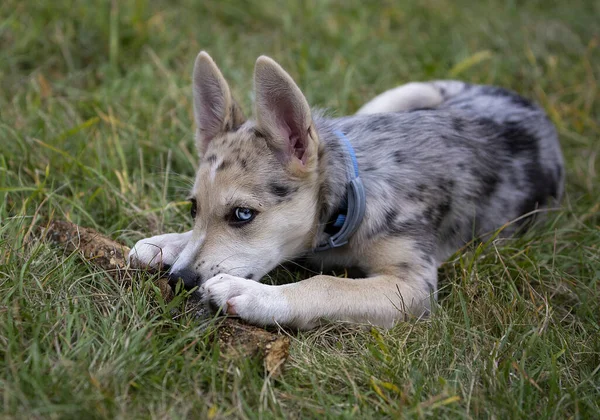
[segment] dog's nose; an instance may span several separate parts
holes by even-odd
[[[169,273],[169,284],[174,291],[176,286],[179,281],[182,281],[185,289],[191,289],[195,287],[200,285],[201,281],[201,276],[193,271],[188,269],[180,270]]]

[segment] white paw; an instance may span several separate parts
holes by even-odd
[[[248,322],[259,325],[282,325],[288,322],[290,312],[288,303],[279,286],[272,286],[259,283],[255,281],[226,274],[220,274],[205,282],[200,289],[205,303],[211,304],[232,315],[236,315]]]
[[[192,231],[180,234],[175,233],[171,234],[158,235],[138,241],[130,251],[128,256],[128,260],[132,265],[142,267],[153,267],[172,266],[189,241]]]

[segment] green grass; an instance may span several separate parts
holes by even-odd
[[[596,1],[504,1],[430,0],[419,2],[337,0],[237,2],[233,0],[169,1],[3,1],[0,7],[0,381],[3,418],[324,417],[391,417],[598,418],[600,411],[600,183],[598,178],[600,143],[600,3]],[[488,244],[458,254],[440,269],[442,296],[434,316],[428,321],[402,324],[389,331],[335,325],[294,336],[287,370],[277,381],[265,376],[259,360],[224,359],[210,340],[211,330],[189,316],[172,320],[146,277],[127,289],[73,255],[36,239],[37,228],[50,216],[90,226],[130,245],[147,235],[185,230],[189,221],[184,200],[195,169],[190,78],[193,61],[200,48],[211,52],[246,110],[250,111],[253,63],[259,54],[270,54],[292,74],[312,104],[350,114],[376,93],[407,81],[454,77],[477,83],[493,83],[514,89],[542,103],[559,129],[567,164],[567,191],[563,209],[521,239]]]

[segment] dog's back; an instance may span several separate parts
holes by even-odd
[[[523,224],[523,215],[551,205],[562,197],[564,179],[563,160],[555,128],[540,107],[512,92],[498,87],[472,85],[455,81],[438,81],[429,83],[414,83],[383,93],[360,109],[358,115],[326,122],[347,134],[355,146],[368,196],[367,218],[355,240],[363,242],[388,234],[427,237],[430,229],[438,239],[431,247],[439,263],[467,241],[494,231],[513,221],[517,221],[505,227],[502,234],[510,234]]]

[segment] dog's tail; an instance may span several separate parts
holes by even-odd
[[[357,112],[357,114],[369,114],[406,111],[415,109],[426,108],[434,108],[450,98],[464,91],[468,86],[467,84],[459,81],[447,80],[449,81],[419,82],[412,82],[386,91],[380,94],[364,105]]]

